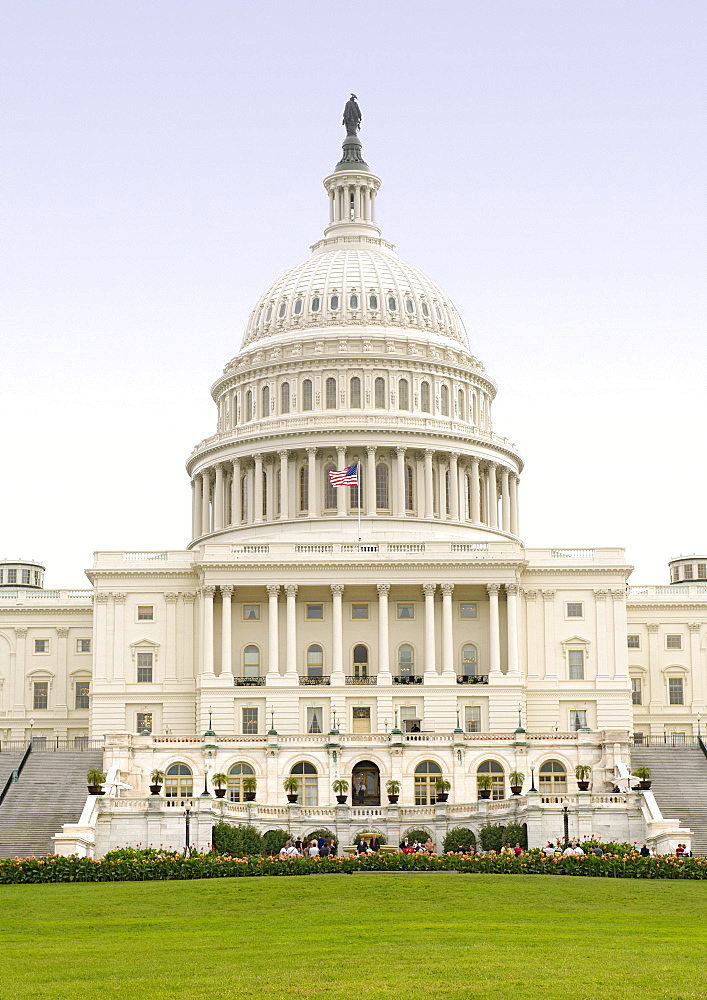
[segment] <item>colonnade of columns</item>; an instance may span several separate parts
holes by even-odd
[[[354,181],[341,176],[330,183],[328,187],[330,209],[329,224],[344,222],[369,222],[375,224],[376,220],[375,206],[376,202],[377,185],[374,180]]]
[[[192,480],[192,534],[194,539],[229,527],[302,517],[345,516],[360,502],[362,515],[409,516],[485,525],[518,536],[518,474],[507,465],[473,455],[400,447],[384,449],[368,446],[354,454],[339,446],[334,459],[330,450],[311,447],[297,451],[286,450],[265,454],[260,453],[220,462],[195,474]],[[360,492],[348,487],[335,490],[334,504],[327,492],[327,468],[335,464],[339,470],[358,462],[362,486]],[[384,469],[377,489],[377,470],[382,465]]]
[[[440,676],[456,683],[455,651],[458,641],[454,634],[453,594],[456,585],[450,583],[422,585],[423,616],[422,671],[415,674],[427,681]],[[304,667],[297,636],[299,586],[295,584],[268,584],[266,588],[268,599],[268,649],[266,678],[276,683],[282,677],[296,684]],[[480,670],[493,682],[504,673],[514,676],[519,674],[517,597],[519,589],[515,582],[489,583],[486,588],[489,601],[488,669]],[[344,652],[343,603],[345,584],[330,584],[331,600],[331,630],[318,642],[327,649],[326,674],[332,684],[345,683],[347,670]],[[393,683],[390,660],[391,639],[389,605],[391,584],[377,584],[378,603],[377,654],[377,684]],[[201,592],[202,676],[215,677],[214,636],[214,599],[217,588],[213,585],[204,585]],[[220,674],[233,676],[232,637],[232,585],[219,585],[222,601]],[[502,587],[505,592],[507,608],[505,627],[506,670],[502,670],[499,596]],[[280,671],[280,590],[285,594],[285,639],[284,674]],[[441,595],[441,657],[437,655],[436,599],[438,591]],[[402,630],[394,637],[396,645],[410,639]]]

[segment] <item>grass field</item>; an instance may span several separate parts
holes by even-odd
[[[662,882],[554,877],[433,874],[379,874],[211,880],[184,882],[0,886],[0,1000],[140,1000],[240,998],[354,1000],[435,1000],[443,998],[483,998],[487,1000],[654,1000],[693,1000],[707,997],[707,887],[704,882]]]

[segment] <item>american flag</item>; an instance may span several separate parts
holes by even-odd
[[[335,470],[329,471],[329,479],[331,487],[352,486],[358,486],[358,465],[354,464],[341,471]]]

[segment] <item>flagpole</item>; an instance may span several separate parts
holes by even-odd
[[[360,463],[357,463],[357,472],[358,494],[357,498],[358,502],[358,537],[359,545],[361,542],[361,500],[362,502],[361,489]]]

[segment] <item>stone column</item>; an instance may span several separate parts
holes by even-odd
[[[296,616],[296,598],[298,590],[297,585],[289,584],[285,586],[287,598],[286,619],[286,677],[296,681],[298,677],[297,621]]]
[[[405,516],[406,509],[405,498],[405,459],[406,449],[403,447],[396,447],[396,502],[394,512],[395,516]]]
[[[280,450],[278,454],[280,461],[280,520],[289,519],[290,515],[289,504],[289,473],[288,454],[287,450]]]
[[[68,690],[69,680],[67,668],[68,638],[70,630],[68,627],[58,627],[56,630],[58,638],[57,643],[57,675],[57,680],[55,700],[55,711],[57,715],[65,717],[70,704]]]
[[[26,651],[26,642],[28,631],[27,627],[15,627],[16,648],[13,690],[13,715],[19,720],[24,720],[27,709],[25,705]],[[106,603],[109,595],[100,594],[95,597],[97,611],[102,608],[106,609],[106,604],[101,602],[101,598],[105,598]]]
[[[538,606],[537,597],[539,593],[535,590],[527,590],[524,592],[526,605],[526,640],[527,674],[528,680],[535,680],[540,678],[539,661],[539,647]]]
[[[628,652],[626,640],[627,629],[626,606],[626,588],[611,591],[613,606],[614,661],[613,677],[627,679],[629,675],[628,660]],[[698,669],[697,662],[694,670]]]
[[[195,677],[196,673],[194,661],[195,657],[194,625],[195,621],[195,607],[197,596],[197,592],[186,592],[182,594],[184,625],[184,639],[182,657],[182,679],[191,679]]]
[[[93,666],[94,679],[98,681],[107,681],[107,632],[108,594],[100,591],[94,594],[94,619]]]
[[[701,669],[700,640],[701,622],[687,622],[690,645],[690,674],[692,690],[690,699],[692,713],[703,714],[705,694],[703,673]],[[617,608],[618,602],[613,605]]]
[[[511,533],[517,536],[519,532],[518,489],[519,479],[515,474],[511,476],[510,487],[510,520],[510,529]]]
[[[223,463],[216,464],[214,494],[214,530],[221,530],[224,526],[224,468]]]
[[[165,664],[165,681],[176,682],[177,678],[176,667],[177,632],[176,617],[176,612],[178,593],[174,592],[166,592],[164,596],[166,605]]]
[[[265,466],[266,499],[265,506],[265,518],[268,523],[274,521],[274,515],[276,503],[275,499],[276,477],[274,460],[274,456],[269,456],[266,461]]]
[[[554,614],[555,590],[542,590],[544,605],[544,649],[545,655],[544,676],[548,679],[556,679],[557,675],[556,664],[556,654],[554,638]]]
[[[433,475],[433,470],[432,461],[434,452],[430,449],[426,449],[424,453],[424,470],[425,492],[424,515],[425,519],[432,519],[434,516]]]
[[[263,457],[261,453],[253,454],[254,466],[253,510],[251,519],[255,524],[263,521]]]
[[[517,597],[519,589],[517,583],[506,583],[505,587],[507,604],[507,672],[519,678],[518,635],[517,612]]]
[[[318,494],[316,474],[316,447],[307,447],[308,465],[308,517],[312,518],[317,515],[318,501]]]
[[[202,591],[202,676],[214,677],[214,646],[213,627],[214,623],[213,606],[215,587],[211,585],[204,585]]]
[[[499,622],[499,612],[498,597],[500,585],[496,583],[491,583],[486,585],[489,596],[489,682],[498,679],[501,675],[500,641]]]
[[[436,584],[423,584],[423,592],[425,604],[424,615],[424,677],[432,677],[437,675],[436,658],[435,625],[435,607],[434,603]]]
[[[124,668],[125,642],[125,607],[126,593],[113,593],[113,614],[114,618],[113,635],[113,680],[123,680],[125,675]]]
[[[192,493],[192,537],[197,538],[201,533],[202,514],[201,507],[202,496],[201,493],[201,480],[193,477],[191,481]]]
[[[279,597],[280,585],[267,585],[268,601],[268,676],[275,678],[279,677]]]
[[[607,647],[608,643],[606,605],[607,591],[603,590],[594,591],[596,615],[596,679],[603,682],[609,679],[607,667]],[[585,665],[585,677],[586,675],[586,663]]]
[[[343,621],[342,598],[344,590],[344,584],[331,584],[330,588],[332,595],[333,603],[332,626],[332,663],[331,684],[345,684],[345,678],[343,658]]]
[[[455,584],[445,583],[441,585],[442,597],[442,656],[443,676],[452,682],[456,681],[456,674],[454,660],[453,615],[452,597]]]
[[[501,472],[502,480],[501,490],[502,498],[502,530],[509,533],[511,521],[510,514],[509,469],[503,465]]]
[[[202,483],[202,535],[209,534],[211,525],[210,508],[210,470],[205,470],[201,473]]]
[[[459,480],[458,455],[453,452],[450,456],[449,474],[450,478],[450,488],[449,492],[450,498],[450,507],[449,514],[452,520],[458,521],[460,516],[459,507]]]
[[[347,493],[350,487],[336,487],[337,517],[347,517]],[[344,447],[337,447],[337,470],[340,471],[346,467],[346,452]]]
[[[233,586],[229,585],[220,585],[220,590],[222,597],[222,626],[221,649],[221,676],[233,676],[232,661],[232,602]]]
[[[376,505],[376,477],[375,473],[376,461],[376,447],[368,445],[366,449],[366,502],[365,506],[366,512],[369,516],[375,516],[377,508]]]
[[[233,459],[232,488],[231,519],[233,524],[238,525],[242,522],[241,464],[241,459]]]
[[[390,684],[392,680],[390,669],[389,648],[389,611],[388,600],[390,588],[390,584],[377,584],[378,596],[378,684]]]
[[[473,523],[479,523],[481,518],[480,509],[480,490],[479,459],[475,456],[471,456],[470,484],[470,518]]]
[[[488,467],[488,504],[489,512],[488,523],[490,527],[498,528],[498,496],[497,467],[495,463],[491,462]]]

